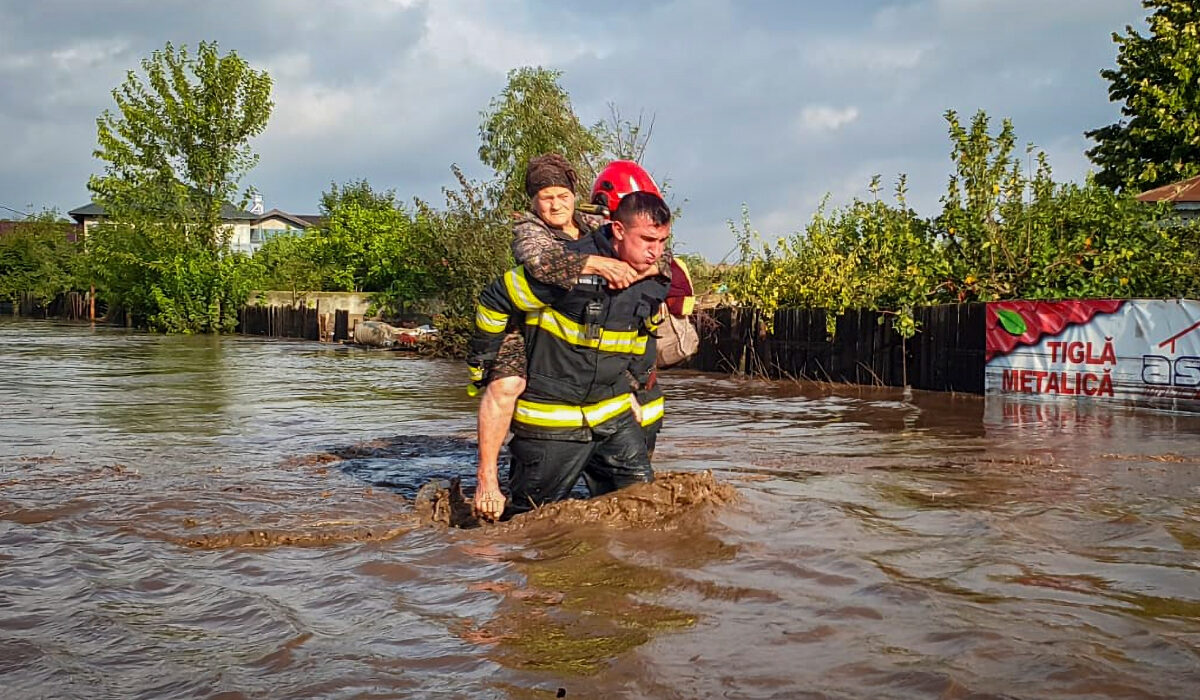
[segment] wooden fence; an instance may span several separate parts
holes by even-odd
[[[70,320],[88,320],[90,316],[90,303],[88,294],[73,291],[58,296],[48,304],[42,304],[33,293],[23,293],[15,302],[7,301],[0,303],[0,314],[5,315],[13,314],[26,317],[59,318]]]
[[[337,310],[331,313],[319,312],[316,308],[280,306],[244,306],[239,311],[236,332],[243,334],[339,342],[350,338],[350,310]],[[44,305],[38,302],[33,294],[24,293],[15,302],[7,301],[0,302],[0,314],[73,320],[89,320],[91,312],[88,293],[69,292]],[[110,310],[102,303],[98,303],[97,317],[110,324],[129,326],[130,320],[121,308]]]
[[[851,311],[838,318],[832,339],[826,331],[826,311],[818,309],[788,309],[776,311],[770,332],[761,314],[750,308],[719,308],[697,317],[701,340],[700,350],[688,366],[694,369],[726,373],[742,373],[768,377],[893,386],[909,386],[919,389],[983,394],[985,354],[985,304],[970,304],[923,307],[916,310],[917,334],[905,340],[892,327],[892,317],[870,310]]]
[[[327,339],[338,342],[349,338],[349,310],[337,310],[333,312],[332,328],[329,327],[328,314],[320,312],[316,308],[280,306],[244,306],[239,311],[239,319],[236,331],[241,334],[319,340]]]

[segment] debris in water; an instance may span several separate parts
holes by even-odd
[[[413,530],[415,525],[409,518],[402,524],[378,525],[374,526],[363,524],[338,524],[331,526],[324,523],[315,523],[310,527],[298,527],[209,532],[185,537],[168,537],[167,539],[187,547],[198,549],[252,548],[284,546],[319,547],[349,542],[380,541],[390,540]]]
[[[680,517],[710,506],[722,506],[737,499],[737,491],[732,485],[717,481],[711,471],[697,472],[659,472],[652,483],[637,484],[606,495],[584,500],[574,499],[549,504],[489,527],[509,531],[521,529],[535,522],[550,521],[567,524],[600,523],[613,527],[661,527]],[[460,528],[473,528],[485,524],[472,513],[472,504],[462,492],[460,480],[456,479],[429,482],[419,490],[414,504],[420,522]]]

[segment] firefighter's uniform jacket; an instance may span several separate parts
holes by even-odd
[[[591,441],[593,428],[630,411],[633,390],[648,380],[654,365],[654,330],[669,287],[665,279],[658,276],[639,281],[624,290],[609,290],[599,276],[584,276],[571,291],[539,282],[517,266],[483,290],[476,311],[476,328],[468,358],[476,393],[485,378],[487,363],[495,357],[512,316],[523,317],[528,369],[526,389],[518,401],[513,418],[513,430],[518,436],[543,439]],[[616,257],[608,227],[572,245],[576,251]]]

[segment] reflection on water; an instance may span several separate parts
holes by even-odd
[[[498,645],[491,657],[510,668],[549,671],[568,676],[590,676],[607,667],[614,658],[647,642],[655,632],[690,627],[696,619],[685,611],[639,600],[645,597],[664,593],[672,582],[670,575],[661,569],[639,565],[614,555],[602,533],[563,527],[564,531],[529,540],[520,554],[508,559],[525,584],[516,589],[497,582],[481,588],[505,593],[505,600],[496,614],[479,627],[469,629],[463,636]]]
[[[186,431],[197,438],[197,444],[203,445],[209,438],[237,430],[236,418],[225,413],[229,400],[230,380],[224,356],[225,345],[219,337],[168,336],[158,342],[140,344],[122,353],[122,366],[108,373],[112,381],[107,399],[93,403],[92,419],[121,433],[158,433],[175,434]],[[129,403],[128,394],[144,397],[140,403]]]
[[[1027,403],[889,389],[744,381],[678,371],[664,376],[670,411],[655,459],[660,469],[715,472],[738,489],[738,502],[682,520],[622,529],[549,517],[526,528],[455,531],[422,524],[412,510],[417,487],[429,480],[473,473],[472,409],[458,364],[302,342],[153,336],[102,328],[0,319],[0,677],[7,697],[346,697],[385,696],[565,697],[1188,697],[1200,683],[1200,417],[1061,404]]]

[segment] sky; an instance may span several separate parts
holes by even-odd
[[[73,209],[88,202],[87,178],[104,170],[94,156],[97,116],[114,106],[111,92],[157,48],[212,40],[272,75],[275,107],[265,132],[251,142],[261,161],[241,183],[261,191],[267,208],[312,215],[328,185],[366,178],[374,188],[440,203],[454,163],[475,179],[495,176],[478,158],[480,113],[504,87],[510,69],[537,65],[557,70],[584,125],[608,118],[613,105],[625,116],[653,119],[653,133],[642,163],[669,189],[683,216],[675,225],[676,250],[720,261],[735,248],[729,225],[747,206],[752,224],[767,241],[802,230],[825,197],[833,208],[870,195],[868,184],[878,174],[889,192],[900,174],[907,175],[910,205],[923,215],[935,215],[952,169],[944,111],[954,109],[965,122],[977,111],[1013,120],[1019,143],[1045,150],[1057,180],[1082,180],[1090,168],[1084,132],[1120,119],[1099,71],[1116,64],[1112,33],[1144,27],[1146,12],[1137,0],[781,0],[654,0],[626,3],[519,0],[154,0],[0,0],[0,206],[27,212]],[[0,208],[0,219],[18,216]]]

